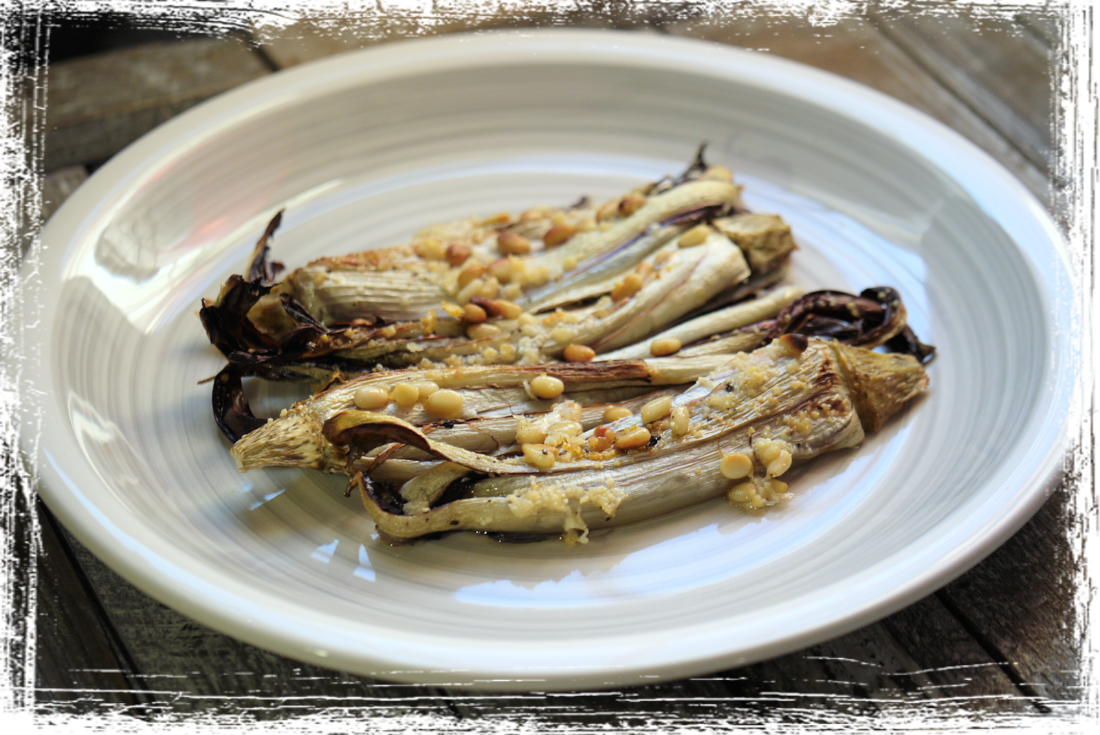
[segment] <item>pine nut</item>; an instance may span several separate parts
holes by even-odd
[[[617,437],[614,431],[605,425],[600,425],[594,430],[593,435],[589,438],[588,443],[590,450],[597,452],[601,452],[606,451],[614,445]]]
[[[354,395],[354,404],[359,410],[376,411],[385,407],[389,402],[389,395],[385,389],[377,386],[368,386],[357,389]]]
[[[449,264],[456,267],[464,263],[470,256],[472,251],[469,246],[462,243],[454,243],[446,248],[445,258]]]
[[[531,380],[531,390],[538,398],[547,400],[559,397],[564,392],[564,383],[558,378],[546,375],[541,375]]]
[[[461,394],[453,390],[447,389],[438,389],[430,394],[424,404],[425,408],[432,414],[443,417],[454,416],[460,413],[462,409],[464,400]]]
[[[509,283],[513,277],[513,269],[511,261],[505,257],[492,262],[488,268],[489,275],[495,278],[502,283]]]
[[[602,222],[619,216],[619,210],[621,199],[616,198],[604,203],[598,210],[596,215],[597,221]]]
[[[804,335],[791,333],[793,334],[785,334],[779,337],[778,341],[787,351],[792,357],[796,357],[802,354],[808,348],[808,340]]]
[[[651,342],[651,354],[656,357],[667,356],[677,353],[682,347],[680,340],[673,338],[660,338]]]
[[[501,211],[481,221],[481,225],[489,227],[498,227],[508,225],[511,221],[511,217],[510,213]]]
[[[588,346],[576,344],[570,344],[565,349],[563,354],[564,358],[567,362],[589,362],[593,360],[596,355],[595,351]]]
[[[445,257],[445,250],[441,241],[434,237],[430,237],[419,241],[413,247],[415,253],[422,258],[429,260],[443,260]]]
[[[393,401],[400,407],[404,409],[410,408],[416,404],[419,399],[419,390],[415,385],[404,383],[398,385],[393,388],[392,395]]]
[[[672,407],[672,400],[671,396],[665,396],[647,402],[642,408],[640,414],[643,423],[647,424],[652,423],[668,415]]]
[[[539,469],[545,470],[553,467],[556,462],[558,452],[557,448],[542,444],[523,444],[522,449],[526,462]]]
[[[779,454],[779,456],[767,465],[767,475],[770,477],[778,477],[783,475],[790,467],[792,463],[792,456],[789,451],[783,450]]]
[[[543,242],[546,247],[555,247],[560,245],[572,238],[576,231],[575,225],[569,224],[561,224],[550,228],[545,234],[543,238]]]
[[[643,427],[630,427],[617,437],[614,444],[615,448],[620,450],[637,448],[647,445],[652,437],[650,432]]]
[[[457,281],[459,288],[467,286],[470,282],[479,278],[485,274],[486,270],[483,265],[475,263],[464,268],[459,274]]]
[[[677,242],[679,247],[684,248],[693,247],[704,243],[711,231],[710,227],[705,224],[699,224],[689,230],[680,236]]]
[[[489,339],[503,334],[501,329],[491,324],[485,323],[479,323],[468,326],[466,332],[468,338],[472,340]]]
[[[671,413],[671,420],[673,436],[683,436],[687,434],[690,429],[690,414],[686,406],[676,406]]]
[[[489,277],[482,282],[482,286],[478,291],[476,296],[487,299],[494,299],[500,291],[500,284],[498,280],[492,277]]]
[[[627,408],[623,406],[609,406],[605,411],[603,415],[603,421],[609,423],[632,415],[632,412]]]
[[[462,319],[467,322],[472,324],[479,323],[486,321],[487,317],[486,311],[480,306],[474,303],[469,303],[463,308]]]
[[[720,462],[720,471],[722,475],[728,479],[734,480],[746,477],[751,473],[753,464],[751,459],[743,453],[733,453],[723,456]]]
[[[517,319],[523,312],[523,308],[516,303],[506,300],[493,300],[494,307],[499,310],[500,315],[507,319]]]
[[[504,254],[523,255],[530,253],[531,247],[530,242],[523,236],[511,231],[504,231],[499,234],[497,238],[497,243],[499,251]]]
[[[642,285],[642,278],[636,273],[633,272],[626,275],[622,280],[615,284],[611,296],[614,301],[620,301],[633,295],[641,289]]]
[[[624,216],[630,216],[643,206],[647,201],[645,196],[637,193],[631,193],[623,198],[619,206],[619,212]]]

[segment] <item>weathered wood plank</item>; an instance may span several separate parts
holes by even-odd
[[[533,3],[475,7],[467,3],[438,2],[425,9],[341,10],[338,15],[321,11],[313,12],[298,22],[280,27],[265,26],[254,29],[253,40],[279,69],[344,52],[391,41],[425,36],[495,30],[554,26],[576,28],[654,28],[675,20],[700,14],[703,10],[696,4],[608,2],[594,6],[570,6]]]
[[[144,712],[136,701],[111,644],[111,634],[58,536],[49,515],[12,458],[7,440],[0,440],[0,567],[3,571],[0,600],[3,616],[2,638],[3,662],[4,712],[10,714],[28,713],[35,728],[95,720],[118,731],[137,732],[141,724],[153,721],[150,713]]]
[[[716,677],[701,677],[641,687],[565,693],[514,694],[489,692],[451,691],[451,698],[461,711],[472,733],[499,735],[557,735],[577,733],[605,732],[628,735],[632,733],[756,733],[760,729],[739,702],[727,691]]]
[[[898,643],[956,707],[963,721],[980,729],[1006,726],[1041,714],[1037,708],[1000,668],[998,664],[934,594],[885,619],[881,622]]]
[[[958,97],[947,90],[922,67],[865,18],[847,16],[833,25],[814,27],[805,19],[788,15],[772,16],[751,16],[713,17],[669,25],[669,32],[767,52],[838,74],[887,94],[904,102],[953,128],[991,155],[1016,176],[1048,207],[1053,207],[1051,185],[1048,175]]]
[[[922,706],[922,711],[950,714],[968,711],[989,713],[1029,713],[1036,712],[1011,681],[933,594],[881,621],[791,655],[764,662],[726,674],[747,677],[738,696],[758,697],[777,692],[793,700],[793,706],[835,710],[847,714],[867,714]]]
[[[276,719],[291,711],[298,715],[328,711],[368,712],[375,716],[393,716],[420,713],[447,720],[456,717],[443,692],[437,688],[394,684],[336,672],[295,661],[246,644],[212,630],[181,615],[155,601],[122,579],[69,535],[65,535],[95,589],[110,622],[126,642],[135,663],[135,677],[142,682],[159,711],[177,714],[231,714]]]
[[[1018,13],[1013,7],[1012,19],[1021,23],[1028,29],[1042,38],[1054,53],[1061,55],[1071,64],[1077,65],[1077,49],[1073,41],[1078,22],[1085,14],[1084,3],[1079,2],[1075,3],[1068,0],[1046,0],[1042,2],[1030,3]]]
[[[3,299],[10,291],[15,272],[38,232],[54,212],[87,177],[83,167],[66,169],[47,176],[37,176],[28,179],[14,180],[9,178],[0,192],[0,315],[3,311]]]
[[[1041,43],[1016,20],[971,11],[965,15],[900,12],[893,10],[874,10],[871,15],[881,31],[909,54],[942,84],[973,108],[979,115],[1022,151],[1029,161],[1044,171],[1053,170],[1052,115],[1054,94],[1053,53],[1049,47]]]
[[[998,651],[1022,684],[1022,688],[1043,698],[1047,707],[1055,709],[1080,701],[1082,694],[1080,687],[1081,653],[1077,646],[1074,598],[1077,586],[1074,558],[1074,534],[1082,532],[1067,506],[1068,491],[1064,489],[1052,497],[1028,524],[981,564],[944,588],[940,594],[951,610],[961,617],[988,646]]]
[[[197,103],[269,72],[261,57],[239,41],[224,39],[195,39],[174,43],[149,44],[58,63],[41,72],[46,77],[47,97],[44,167],[47,172],[67,166],[101,162],[156,126]]]

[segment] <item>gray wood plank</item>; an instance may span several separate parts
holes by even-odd
[[[601,732],[629,735],[633,733],[707,733],[714,735],[725,733],[760,732],[759,726],[716,677],[699,677],[642,687],[563,693],[514,694],[494,692],[450,691],[451,698],[461,711],[472,733],[499,735],[541,735]]]
[[[157,711],[177,715],[188,714],[247,715],[262,719],[278,719],[292,712],[296,715],[336,711],[382,717],[424,714],[444,722],[456,718],[444,692],[436,688],[395,684],[337,672],[298,662],[240,642],[187,618],[157,602],[118,576],[73,538],[65,535],[112,623],[126,643],[135,664],[135,676],[149,692]]]
[[[83,167],[66,169],[47,176],[37,176],[25,179],[5,180],[4,186],[0,191],[0,315],[3,311],[3,299],[10,291],[11,283],[23,258],[38,232],[54,212],[87,177]]]
[[[1053,170],[1054,51],[1025,30],[1018,20],[972,11],[964,15],[899,12],[894,9],[872,12],[875,22],[883,32],[909,54],[942,84],[1022,151],[1029,161],[1044,171]]]
[[[262,58],[242,42],[228,39],[194,39],[173,43],[154,43],[57,63],[41,72],[47,87],[46,125],[44,167],[47,172],[68,166],[101,162],[161,123],[199,102],[270,72]]]
[[[285,68],[339,53],[397,40],[450,33],[472,33],[492,30],[543,27],[652,29],[673,21],[701,14],[700,5],[693,3],[632,3],[613,0],[605,3],[570,6],[535,3],[486,4],[482,7],[440,4],[421,10],[405,8],[379,11],[373,8],[369,10],[341,9],[338,15],[321,11],[314,12],[295,23],[275,28],[266,26],[253,31],[253,40],[276,67]]]
[[[1084,536],[1083,514],[1074,514],[1070,500],[1074,496],[1070,487],[1066,486],[1054,495],[1025,527],[981,564],[943,589],[940,594],[943,600],[989,648],[997,651],[1023,690],[1041,697],[1044,707],[1055,712],[1076,706],[1083,696],[1081,674],[1083,661],[1075,601],[1079,570],[1075,562],[1075,555]]]
[[[824,27],[813,26],[805,19],[790,15],[771,16],[761,14],[753,17],[711,17],[669,25],[671,33],[764,51],[844,76],[902,101],[951,127],[995,158],[1025,184],[1036,197],[1050,208],[1057,208],[1049,176],[990,124],[937,80],[866,18],[846,17]]]
[[[1056,49],[1061,45],[1067,14],[1066,8],[1034,6],[1022,9],[1014,15],[1014,18],[1040,41],[1048,47]]]
[[[36,614],[37,644],[35,649],[36,667],[36,708],[41,712],[74,714],[108,710],[141,710],[147,701],[135,683],[134,672],[122,645],[115,635],[86,579],[75,562],[51,514],[39,503],[36,508],[41,531]]]
[[[937,595],[930,596],[881,621],[898,643],[954,705],[963,721],[978,728],[999,728],[1023,721],[1025,717],[1037,717],[1042,713],[1020,690],[989,654],[946,608]]]

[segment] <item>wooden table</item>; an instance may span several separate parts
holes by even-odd
[[[374,730],[473,731],[566,725],[575,731],[611,729],[719,731],[768,723],[815,724],[855,729],[927,722],[930,726],[1003,725],[1035,718],[1075,718],[1081,698],[1080,655],[1074,604],[1081,530],[1074,510],[1076,484],[1068,479],[1029,524],[992,556],[946,587],[900,612],[860,630],[774,660],[690,680],[608,691],[502,696],[381,682],[313,667],[240,643],[183,617],[139,592],[90,554],[38,503],[41,538],[37,584],[36,706],[41,713],[96,714],[122,710],[134,717],[214,715],[267,719],[304,718],[325,722],[371,718]],[[1054,85],[1063,49],[1060,18],[1037,11],[977,19],[958,14],[917,16],[872,10],[815,27],[802,19],[743,11],[715,17],[611,3],[609,9],[553,15],[533,10],[470,16],[462,12],[348,17],[337,23],[360,31],[328,31],[325,19],[213,37],[144,45],[58,63],[48,70],[44,172],[45,218],[99,165],[139,135],[203,99],[279,69],[356,47],[434,32],[547,25],[612,27],[696,37],[770,52],[838,73],[894,96],[951,126],[1001,162],[1059,216],[1066,182],[1055,180]]]

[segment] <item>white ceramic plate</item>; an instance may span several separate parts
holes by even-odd
[[[624,684],[709,672],[788,652],[858,627],[912,602],[971,566],[1015,531],[1044,501],[1061,461],[1077,364],[1066,328],[1075,320],[1064,245],[1047,215],[1013,178],[960,137],[906,107],[848,81],[767,56],[656,36],[567,31],[431,39],[347,55],[270,76],[202,105],[138,141],[97,172],[49,222],[27,300],[27,354],[41,357],[40,368],[28,370],[29,417],[42,416],[35,452],[45,500],[71,531],[107,563],[149,594],[215,629],[298,659],[363,674],[413,681],[540,689]],[[196,384],[223,365],[194,315],[201,299],[246,265],[253,242],[276,209],[289,210],[273,254],[293,268],[312,257],[404,242],[417,228],[448,218],[619,193],[624,187],[681,170],[701,141],[709,141],[709,159],[735,169],[752,208],[784,214],[801,244],[793,281],[852,291],[885,283],[902,291],[918,334],[939,347],[927,395],[858,450],[824,458],[794,477],[795,500],[761,518],[747,518],[719,500],[646,524],[593,534],[588,546],[506,545],[470,533],[396,550],[380,544],[358,499],[345,499],[337,478],[292,470],[237,472],[210,414],[209,387]]]

